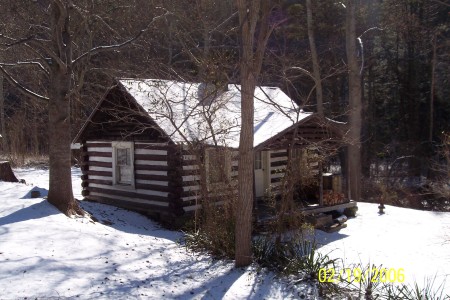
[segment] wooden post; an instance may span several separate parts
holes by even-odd
[[[87,141],[82,141],[81,144],[82,144],[81,151],[81,162],[82,178],[82,196],[86,198],[87,197],[89,196],[88,183],[89,160]]]
[[[345,166],[347,171],[346,182],[346,187],[347,197],[350,203],[351,199],[352,201],[351,196],[350,181],[349,176],[351,170],[350,169],[348,162],[348,157],[346,160]],[[348,149],[348,148],[347,146],[346,153],[347,155]]]
[[[319,206],[323,206],[323,179],[322,168],[322,164],[323,163],[319,162]]]

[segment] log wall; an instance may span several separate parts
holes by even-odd
[[[134,143],[134,165],[135,187],[116,185],[113,182],[112,142],[96,141],[89,141],[83,145],[82,155],[83,159],[82,169],[83,173],[82,179],[83,195],[86,199],[139,211],[158,213],[168,215],[181,214],[182,210],[179,199],[181,192],[176,180],[177,174],[170,171],[177,168],[176,146],[163,143],[152,143],[138,142]]]
[[[238,157],[238,150],[231,150],[230,156],[231,164],[230,180],[228,184],[209,186],[206,182],[206,174],[203,163],[205,163],[204,158],[205,149],[194,151],[184,147],[182,158],[182,188],[183,190],[181,199],[183,204],[183,208],[185,212],[191,212],[201,208],[201,200],[207,200],[211,203],[220,204],[225,199],[230,199],[237,194]]]
[[[283,178],[284,177],[287,164],[288,160],[288,153],[286,149],[281,150],[276,150],[270,151],[270,180],[271,192],[276,193],[278,192]]]
[[[164,143],[134,142],[134,165],[135,187],[115,185],[113,181],[112,143],[108,141],[90,141],[85,143],[82,148],[82,177],[83,195],[86,199],[148,213],[156,213],[173,217],[180,216],[187,212],[191,212],[201,208],[202,197],[219,204],[223,200],[236,196],[237,192],[238,162],[238,150],[230,150],[231,169],[229,185],[211,187],[206,184],[206,173],[204,167],[204,149],[200,151],[191,151],[185,147]],[[288,150],[270,150],[270,183],[272,192],[279,193],[288,161]]]
[[[285,175],[287,165],[288,161],[288,149],[283,149],[281,150],[270,150],[270,178],[271,192],[278,194],[280,191],[282,181]],[[307,166],[301,166],[298,171],[302,173],[302,167],[308,167],[308,172],[312,172],[314,174],[319,174],[319,165],[316,161],[315,163],[312,158],[308,158]]]

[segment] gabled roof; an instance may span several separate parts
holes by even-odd
[[[241,90],[239,85],[230,84],[222,91],[212,90],[199,83],[190,83],[156,79],[121,79],[120,83],[123,87],[149,115],[170,138],[174,142],[199,141],[206,143],[237,148],[239,144],[239,138],[241,122],[240,106],[241,102]],[[304,112],[282,91],[275,87],[257,87],[254,96],[254,148],[300,121],[309,117],[313,114]],[[211,101],[204,105],[206,97]]]

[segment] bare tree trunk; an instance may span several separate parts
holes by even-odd
[[[2,147],[2,151],[5,152],[7,151],[7,144],[6,125],[5,120],[4,99],[4,91],[3,86],[4,78],[3,73],[0,72],[0,123],[1,137],[2,135],[1,141]]]
[[[361,93],[361,75],[359,72],[359,66],[357,57],[355,19],[355,0],[347,0],[346,27],[346,44],[347,58],[349,77],[349,96],[350,114],[349,118],[350,128],[349,132],[350,144],[348,148],[348,161],[349,171],[350,197],[352,200],[359,201],[361,194],[361,128],[362,124],[361,115],[362,106]]]
[[[57,74],[52,74],[51,82],[49,106],[49,152],[50,172],[48,201],[68,216],[82,212],[73,196],[71,172],[71,157],[70,146],[71,142],[70,135],[70,108],[68,96],[68,84],[70,84],[70,74],[66,74],[55,72]]]
[[[436,43],[437,37],[437,35],[435,34],[432,41],[433,49],[432,63],[431,80],[430,101],[430,106],[429,133],[429,142],[431,143],[433,140],[433,128],[434,108],[435,86],[435,74],[437,55],[436,53],[437,49]]]
[[[239,149],[238,201],[236,211],[235,252],[235,263],[236,267],[249,265],[252,261],[251,236],[252,228],[253,192],[253,143],[254,137],[253,130],[254,108],[254,92],[256,85],[256,80],[252,71],[254,36],[254,32],[257,20],[255,14],[259,15],[259,8],[255,11],[247,11],[248,1],[242,0],[237,0],[239,15],[241,26],[241,52],[240,70],[241,92],[241,125]],[[254,2],[259,4],[259,0]]]
[[[51,6],[52,30],[52,42],[53,50],[56,55],[52,60],[50,67],[49,110],[49,167],[50,171],[48,201],[68,216],[83,213],[73,195],[71,171],[71,152],[70,148],[71,140],[71,131],[70,104],[69,93],[71,89],[71,83],[72,43],[69,32],[69,16],[67,7],[65,3],[58,1],[54,1]]]
[[[238,199],[236,215],[236,239],[235,252],[236,250],[235,262],[236,266],[245,266],[250,264],[252,260],[251,239],[252,226],[253,196],[253,162],[254,158],[253,151],[253,130],[254,108],[254,101],[253,96],[256,85],[256,81],[253,74],[245,67],[241,67],[241,82],[242,86],[241,93],[241,126],[239,150],[239,160]]]
[[[254,93],[256,86],[257,79],[260,73],[264,54],[268,38],[271,31],[268,24],[268,15],[271,10],[271,1],[267,0],[236,0],[239,17],[240,27],[241,50],[240,65],[241,97],[241,125],[239,151],[238,200],[236,210],[235,251],[235,264],[237,267],[249,265],[252,261],[251,235],[252,229],[252,215],[254,195],[253,192],[253,166],[254,161],[253,144],[254,136],[253,132],[254,112]],[[260,24],[257,38],[255,38],[256,26]]]
[[[311,0],[306,0],[307,20],[307,26],[309,42],[311,54],[313,69],[313,74],[315,82],[316,90],[317,111],[320,116],[324,117],[323,100],[323,92],[321,79],[320,68],[315,40],[314,28],[313,25],[314,25],[312,11],[312,7]]]

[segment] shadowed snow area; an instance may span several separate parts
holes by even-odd
[[[36,169],[19,169],[14,171],[18,178],[24,178],[28,185],[0,182],[0,299],[15,299],[27,297],[90,299],[239,299],[243,298],[256,299],[274,299],[297,298],[302,294],[312,293],[312,288],[307,285],[293,286],[276,279],[273,274],[260,274],[253,266],[244,270],[234,269],[232,262],[213,261],[209,257],[193,255],[177,242],[182,237],[181,233],[162,229],[155,223],[145,217],[135,213],[102,204],[82,202],[82,207],[98,219],[95,223],[86,218],[69,219],[60,213],[43,198],[30,198],[30,190],[46,191],[48,187],[48,171]],[[75,197],[80,199],[81,185],[79,169],[72,169]]]

